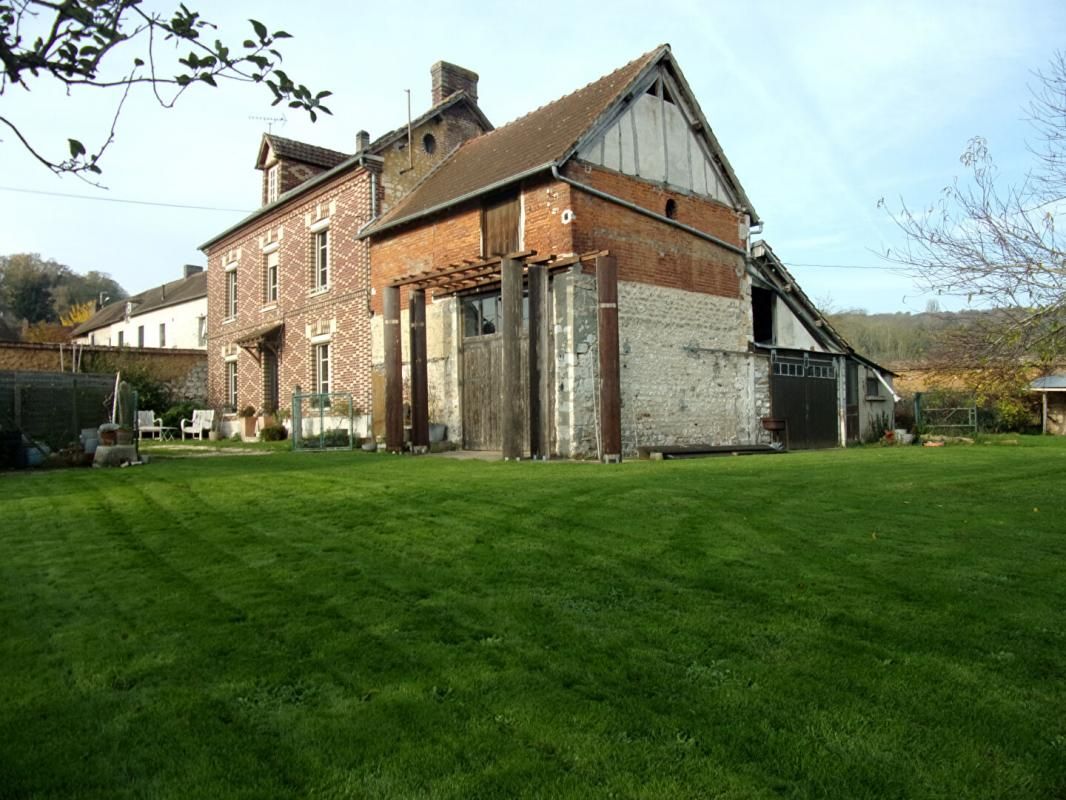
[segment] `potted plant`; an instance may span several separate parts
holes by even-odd
[[[255,438],[256,432],[256,418],[257,414],[256,410],[253,406],[249,405],[239,410],[239,415],[243,421],[243,436],[246,438]]]

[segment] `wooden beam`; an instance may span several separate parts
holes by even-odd
[[[601,445],[601,458],[606,463],[619,463],[621,458],[620,383],[618,313],[618,275],[616,260],[610,256],[596,257],[596,269],[598,312],[599,385]]]
[[[409,294],[410,352],[411,374],[411,404],[412,416],[411,439],[412,448],[429,448],[428,397],[428,382],[426,328],[426,294],[424,289],[412,289]]]
[[[395,286],[387,286],[384,290],[384,337],[385,379],[385,417],[386,447],[390,452],[401,452],[404,444],[401,331],[400,326],[400,288]]]
[[[550,326],[548,322],[548,274],[545,265],[528,266],[527,278],[529,297],[529,332],[528,336],[529,398],[530,454],[532,459],[548,459],[550,449],[548,424],[549,394],[549,334]]]
[[[505,257],[501,265],[501,302],[502,362],[501,401],[502,454],[505,460],[519,460],[523,454],[524,433],[528,423],[521,413],[521,349],[523,277],[523,266],[521,262]]]

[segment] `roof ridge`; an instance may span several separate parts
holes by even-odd
[[[545,103],[497,127],[492,131],[470,140],[465,143],[477,140],[483,140],[493,134],[506,129],[534,115],[555,104],[559,103],[604,81],[619,73],[629,69],[637,63],[646,60],[650,60],[651,55],[669,51],[670,47],[669,43],[664,43],[609,72],[604,74],[580,87]]]

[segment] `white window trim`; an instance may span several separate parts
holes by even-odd
[[[332,332],[327,332],[329,333],[320,334],[310,337],[310,342],[312,345],[327,344],[331,342],[333,336]]]
[[[274,252],[280,247],[280,241],[274,241],[262,247],[262,253],[264,256]]]
[[[333,368],[332,364],[333,350],[331,341],[327,338],[319,337],[315,337],[312,341],[313,372],[312,379],[315,394],[327,394],[332,392],[333,382]],[[326,383],[326,388],[323,392],[319,376],[319,372],[321,361],[318,354],[318,349],[323,346],[327,347],[327,356],[325,360],[327,365],[328,377]],[[315,339],[323,339],[320,341],[315,341]]]
[[[236,313],[235,309],[237,297],[236,296],[236,280],[234,280],[234,293],[232,299],[230,296],[230,285],[231,275],[235,277],[237,262],[234,262],[226,267],[225,305],[223,324],[230,323],[236,320]]]
[[[267,204],[276,201],[280,195],[280,164],[277,163],[267,168]]]
[[[270,310],[277,307],[279,296],[280,298],[280,253],[277,258],[277,262],[274,266],[275,271],[274,282],[274,286],[275,294],[274,298],[264,297],[263,304],[260,311]],[[268,274],[269,276],[269,256],[277,252],[278,248],[278,243],[276,242],[263,248],[263,271],[262,276],[264,283],[264,295],[269,295]]]
[[[313,234],[330,227],[331,221],[331,217],[326,217],[313,223],[309,227],[309,231]]]
[[[330,228],[328,217],[323,224],[317,223],[311,226],[313,257],[313,276],[314,284],[308,292],[308,297],[329,291],[332,281],[333,261],[332,254],[333,244],[332,237],[328,232]],[[326,249],[326,282],[318,285],[319,272],[320,272],[318,259],[319,255],[318,235],[323,232],[327,232]]]

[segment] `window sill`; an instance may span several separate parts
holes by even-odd
[[[226,325],[226,324],[230,324],[236,322],[236,317],[228,317],[223,319],[221,324]]]
[[[864,398],[866,402],[884,402],[887,398],[879,395],[873,396],[868,395]]]
[[[273,310],[276,310],[277,306],[277,302],[272,302],[268,304],[261,307],[260,311],[265,312]]]
[[[307,291],[307,296],[312,297],[324,294],[329,292],[331,288],[330,284]]]

